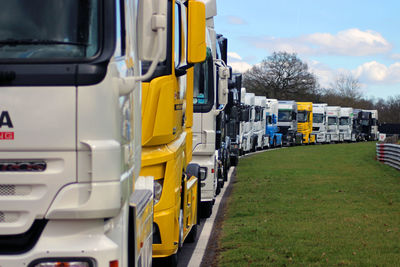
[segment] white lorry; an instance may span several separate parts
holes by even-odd
[[[139,178],[141,159],[141,80],[149,78],[157,63],[165,58],[166,44],[166,4],[161,1],[149,6],[149,1],[42,0],[39,9],[36,1],[5,1],[2,6],[3,30],[0,56],[2,63],[0,67],[2,109],[8,112],[10,120],[8,127],[2,126],[2,131],[8,134],[0,142],[0,267],[80,266],[90,267],[129,266],[152,266],[151,256],[153,215],[153,179]],[[148,73],[141,77],[140,59],[153,62]],[[158,21],[150,27],[151,21]]]
[[[246,89],[242,87],[241,89],[240,100],[240,115],[239,136],[239,154],[243,156],[245,150],[247,146],[247,136],[245,139],[245,136],[248,131],[248,125],[250,121],[250,108],[245,102]]]
[[[313,129],[312,133],[316,135],[316,142],[319,143],[330,143],[331,141],[331,136],[329,132],[328,134],[327,127],[326,110],[328,105],[325,103],[317,103],[313,104]]]
[[[206,60],[202,63],[195,65],[194,72],[193,117],[193,150],[192,163],[200,164],[200,170],[204,175],[201,181],[201,202],[200,206],[203,217],[209,217],[212,212],[212,207],[216,197],[218,188],[218,182],[217,171],[222,165],[216,145],[216,129],[217,125],[216,120],[218,113],[222,111],[228,100],[228,89],[229,69],[223,61],[217,58],[217,38],[214,26],[214,18],[217,14],[216,0],[205,1],[206,9],[206,17],[207,53]]]
[[[339,130],[341,135],[343,135],[343,140],[346,141],[351,141],[355,142],[356,140],[356,136],[354,132],[353,134],[353,119],[354,115],[353,112],[353,108],[349,107],[342,107],[340,108],[339,117]]]
[[[253,127],[253,133],[256,141],[255,148],[261,150],[269,147],[269,138],[266,133],[266,97],[264,96],[255,96],[255,115]]]
[[[339,130],[339,118],[340,108],[342,107],[336,106],[327,106],[326,113],[326,117],[328,128],[328,134],[330,134],[332,143],[333,142],[342,142],[343,140],[343,135]]]
[[[282,141],[283,145],[289,146],[297,144],[302,144],[303,139],[303,135],[297,131],[297,103],[292,100],[278,100],[278,127],[279,131],[282,135]]]
[[[255,116],[255,94],[253,93],[246,93],[245,96],[245,104],[248,108],[249,116],[249,118],[245,125],[245,130],[243,135],[244,145],[243,149],[244,153],[248,153],[252,151],[254,152],[256,147],[255,148],[256,139],[254,135],[254,128],[253,128]]]

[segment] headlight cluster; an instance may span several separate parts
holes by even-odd
[[[88,260],[68,259],[54,259],[48,260],[44,259],[36,262],[29,266],[36,267],[89,267],[93,266],[92,261]]]
[[[157,179],[159,180],[154,180],[154,197],[153,195],[154,200],[154,204],[156,204],[158,203],[160,199],[162,194],[163,184],[164,179]]]

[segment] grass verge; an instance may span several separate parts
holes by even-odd
[[[375,143],[365,143],[296,147],[261,153],[241,160],[237,170],[237,175],[232,194],[229,201],[218,250],[218,266],[339,266],[343,265],[360,266],[400,266],[400,172],[375,160]]]

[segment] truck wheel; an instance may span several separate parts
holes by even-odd
[[[224,167],[223,174],[223,180],[225,183],[228,179],[228,172],[229,170],[228,165],[225,169]]]
[[[176,253],[172,255],[171,255],[165,259],[165,266],[176,267],[178,266],[178,252]]]
[[[192,226],[192,228],[190,232],[185,240],[185,241],[189,243],[193,243],[195,242],[197,238],[198,226],[197,224],[196,224]]]
[[[234,157],[231,157],[230,161],[231,159],[231,165],[233,166],[237,166],[238,164],[238,157],[236,156],[232,156]]]
[[[182,248],[183,244],[183,233],[184,235],[183,226],[184,228],[183,223],[183,211],[181,208],[179,215],[179,236],[178,247],[178,251]]]
[[[201,208],[201,217],[204,218],[208,218],[210,217],[212,213],[212,209],[213,205],[212,201],[208,201],[206,202],[202,202],[200,206]]]

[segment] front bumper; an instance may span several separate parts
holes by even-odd
[[[27,266],[34,261],[39,259],[58,258],[70,258],[89,259],[93,261],[95,267],[109,267],[111,261],[118,260],[122,266],[122,258],[121,248],[107,236],[108,229],[105,225],[104,219],[98,220],[52,220],[48,222],[44,229],[35,246],[29,251],[23,254],[13,255],[0,255],[0,266],[9,267],[14,267]]]

